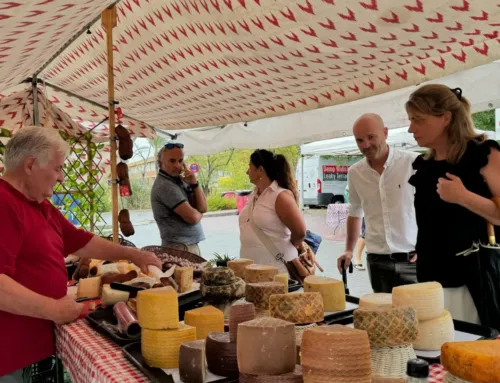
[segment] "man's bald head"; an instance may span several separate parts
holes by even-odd
[[[359,150],[366,156],[368,160],[373,160],[385,155],[387,147],[386,142],[387,134],[387,130],[382,119],[379,115],[372,113],[367,113],[358,118],[354,124],[353,129],[353,134],[356,140]]]

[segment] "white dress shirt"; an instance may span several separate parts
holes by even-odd
[[[417,235],[417,227],[414,206],[414,187],[407,182],[413,173],[412,163],[419,153],[399,150],[395,148],[390,148],[388,157],[381,175],[373,169],[365,158],[349,168],[348,173],[349,201],[349,216],[358,217],[365,217],[366,232],[365,245],[368,253],[383,254],[414,252]]]

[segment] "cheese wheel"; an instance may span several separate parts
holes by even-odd
[[[192,290],[193,280],[193,267],[176,267],[174,273],[175,281],[179,288],[179,293],[183,293]]]
[[[215,302],[220,301],[228,301],[238,299],[244,297],[245,293],[245,283],[240,277],[235,277],[232,283],[228,285],[218,286],[209,286],[201,283],[201,290],[202,296],[210,300]]]
[[[196,341],[196,328],[182,324],[179,328],[172,330],[160,330],[142,329],[141,344],[142,355],[145,361],[150,367],[165,368],[179,368],[179,360],[180,348],[183,343]]]
[[[111,288],[110,285],[104,285],[102,289],[102,295],[101,304],[104,306],[110,306],[115,304],[119,302],[127,302],[129,298],[130,294],[129,292],[117,290]]]
[[[206,379],[206,363],[205,340],[199,340],[181,344],[179,355],[179,374],[182,381],[186,383],[204,383]]]
[[[359,303],[359,307],[365,307],[383,305],[392,305],[392,294],[386,293],[374,293],[370,294],[367,294],[361,297]]]
[[[178,296],[175,290],[171,287],[165,287],[163,288],[159,288],[139,291],[137,295],[137,314],[140,325],[142,329],[161,330],[179,328],[179,319]]]
[[[245,271],[244,278],[247,283],[267,282],[271,282],[274,280],[274,276],[278,274],[278,268],[274,266],[266,265],[254,264],[246,266]]]
[[[285,293],[288,293],[288,288],[289,274],[287,273],[282,273],[274,276],[274,281],[282,283],[285,287]]]
[[[255,319],[256,315],[255,307],[253,303],[240,303],[236,304],[233,304],[230,309],[229,329],[230,339],[233,343],[237,341],[237,332],[239,324],[245,322]]]
[[[366,331],[359,330],[339,325],[319,326],[304,331],[301,348],[301,359],[304,381],[306,383],[318,382],[341,383],[351,382],[362,383],[371,383],[372,366],[369,339]]]
[[[266,317],[257,319],[239,324],[238,329],[237,356],[238,366],[240,373],[255,375],[279,375],[293,372],[295,370],[296,354],[295,324],[278,319]]]
[[[239,383],[303,383],[302,368],[300,365],[296,365],[294,371],[286,374],[278,375],[252,375],[248,374],[240,373],[239,378]]]
[[[185,324],[196,328],[197,335],[197,339],[205,339],[210,332],[224,332],[224,313],[211,305],[191,310],[185,312],[184,321]]]
[[[453,319],[448,310],[444,310],[441,316],[435,319],[419,322],[419,335],[413,343],[413,347],[417,350],[431,351],[440,350],[444,343],[454,341],[454,335],[455,335]]]
[[[476,383],[496,383],[500,382],[500,340],[478,340],[480,341],[456,342],[449,342],[444,344],[441,349],[441,363],[447,371],[458,378]]]
[[[412,344],[417,338],[419,334],[419,323],[416,316],[416,311],[410,307],[398,307],[394,308],[388,305],[375,306],[361,307],[355,310],[353,316],[354,328],[367,331],[372,348],[380,348]]]
[[[229,333],[225,332],[213,332],[208,334],[206,341],[206,352],[208,369],[213,373],[219,376],[230,377],[238,376],[238,369],[236,343],[230,341]]]
[[[321,294],[317,292],[313,292],[311,293],[302,293],[284,294],[272,295],[269,299],[269,310],[272,317],[284,320],[297,324],[304,324],[318,322],[322,321],[324,318],[324,309],[323,300]]]
[[[346,302],[345,291],[343,282],[332,278],[317,276],[307,276],[304,281],[304,292],[319,292],[323,299],[324,308],[325,312],[333,312],[346,310]]]
[[[257,308],[262,309],[269,309],[269,299],[271,295],[280,294],[286,294],[285,286],[279,282],[260,282],[258,283],[246,283],[245,298],[248,302],[252,302]]]
[[[395,287],[392,289],[392,302],[394,307],[405,306],[413,307],[416,310],[418,319],[423,321],[438,318],[442,313],[444,309],[444,291],[440,283],[436,282],[427,282],[425,283],[420,283]]]
[[[232,283],[235,276],[234,272],[230,269],[225,267],[217,267],[215,268],[211,268],[203,270],[202,279],[202,283],[209,286],[216,286],[227,285]]]
[[[444,382],[442,383],[472,383],[472,382],[461,379],[455,376],[448,372],[445,373]]]
[[[245,279],[245,268],[249,265],[253,264],[255,262],[254,261],[250,259],[240,258],[241,259],[237,259],[229,261],[228,260],[227,267],[230,269],[234,272],[235,276]]]
[[[96,298],[101,296],[101,291],[102,287],[101,282],[101,276],[96,277],[86,278],[79,280],[77,291],[77,298]]]
[[[394,378],[378,376],[372,376],[372,380],[371,383],[406,383],[409,381],[405,378]]]

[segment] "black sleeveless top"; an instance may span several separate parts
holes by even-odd
[[[479,242],[488,243],[487,224],[485,219],[458,204],[449,203],[442,200],[437,192],[438,179],[448,173],[458,176],[468,190],[488,199],[492,197],[490,189],[479,171],[488,164],[488,156],[492,147],[500,150],[500,145],[495,141],[489,140],[482,143],[475,141],[469,141],[465,153],[457,163],[452,165],[445,160],[439,161],[433,159],[425,160],[422,155],[416,158],[412,166],[416,172],[409,181],[415,188],[415,197],[414,201],[418,231],[416,249],[418,255],[417,266],[417,277],[419,282],[436,281],[441,283],[445,287],[460,287],[467,283],[468,272],[473,266],[473,257],[455,256],[470,248],[475,243]],[[497,239],[500,239],[500,231],[496,226]]]

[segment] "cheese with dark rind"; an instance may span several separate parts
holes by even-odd
[[[247,283],[268,282],[273,282],[274,278],[279,272],[278,268],[274,266],[268,265],[255,264],[251,264],[245,267],[244,278]]]
[[[302,368],[300,365],[296,365],[294,371],[286,374],[278,375],[252,375],[248,374],[240,373],[239,378],[239,383],[303,383]]]
[[[202,296],[209,300],[214,301],[226,301],[238,299],[244,297],[245,293],[245,282],[241,278],[235,277],[232,283],[228,285],[220,286],[207,286],[202,283],[200,288],[201,290]]]
[[[265,317],[238,324],[237,356],[239,372],[252,375],[278,375],[290,373],[295,370],[296,358],[296,345],[295,324],[274,318]]]
[[[232,284],[234,279],[235,275],[231,269],[224,267],[217,267],[215,268],[209,268],[204,270],[202,274],[202,283],[207,286],[220,286]]]
[[[339,325],[319,326],[304,331],[301,348],[301,361],[303,369],[304,382],[318,382],[341,383],[351,382],[362,383],[371,383],[372,368],[370,344],[366,331],[359,330]]]
[[[315,292],[311,293],[304,293],[282,294],[272,295],[269,299],[269,310],[272,317],[277,318],[297,324],[302,324],[313,323],[323,321],[324,317],[324,308],[322,296],[319,292]]]
[[[240,304],[233,304],[230,309],[229,325],[229,329],[230,339],[233,343],[237,341],[237,332],[239,324],[245,322],[255,319],[256,315],[255,307],[253,303],[242,303]]]
[[[213,373],[220,376],[229,377],[238,376],[237,349],[236,343],[230,341],[229,333],[225,332],[213,332],[208,334],[206,341],[206,353],[208,369]]]
[[[345,287],[343,282],[332,278],[312,275],[305,278],[304,283],[304,292],[318,292],[322,295],[324,307],[324,311],[329,312],[345,311],[346,306]]]
[[[269,309],[269,299],[271,295],[279,294],[283,294],[287,293],[283,284],[279,282],[260,282],[256,283],[246,283],[245,298],[248,302],[252,302],[257,308],[262,309]]]
[[[246,266],[247,266],[254,263],[254,261],[250,259],[241,258],[233,260],[229,261],[228,260],[227,266],[234,272],[235,276],[239,277],[243,279],[245,278],[245,270]]]
[[[224,314],[221,310],[209,305],[191,310],[185,312],[184,323],[196,328],[197,332],[197,339],[205,339],[210,332],[224,332]]]
[[[185,343],[181,345],[179,355],[179,371],[181,380],[186,383],[204,383],[206,378],[206,363],[205,344],[205,340],[199,340],[191,342]]]

